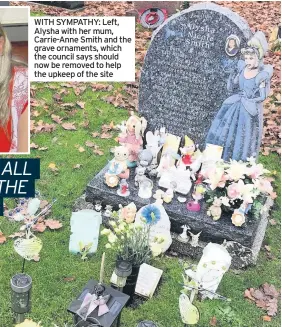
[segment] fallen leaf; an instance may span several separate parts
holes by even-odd
[[[46,207],[49,203],[47,200],[41,200],[40,203],[40,208],[42,209]]]
[[[100,138],[103,139],[107,139],[112,138],[112,135],[108,133],[105,133],[105,132],[101,134]]]
[[[84,109],[85,103],[86,102],[79,102],[79,101],[75,103],[82,109]]]
[[[92,135],[94,138],[101,136],[99,135],[101,134],[97,132],[93,132]]]
[[[246,289],[244,293],[244,297],[249,299],[253,301],[255,301],[255,298],[251,295],[251,291],[255,291],[254,290],[253,288],[249,289]]]
[[[87,147],[95,147],[95,143],[94,143],[90,141],[86,141],[85,144]]]
[[[8,236],[10,238],[22,237],[25,236],[25,233],[21,232],[17,232]]]
[[[267,250],[265,251],[271,252],[271,247],[267,245],[266,245],[263,247]]]
[[[62,224],[57,220],[49,219],[44,221],[46,226],[53,230],[56,229],[58,229],[62,227]]]
[[[209,323],[211,327],[212,326],[217,326],[217,321],[216,317],[212,317],[212,318]]]
[[[73,169],[79,169],[83,166],[81,164],[77,164],[73,166]]]
[[[39,232],[41,232],[41,233],[45,231],[46,227],[44,223],[36,223],[36,224],[32,226],[32,230]]]
[[[61,126],[66,130],[76,130],[76,128],[74,124],[75,123],[63,123]]]
[[[48,147],[41,147],[37,149],[40,151],[44,151],[48,150]]]
[[[98,149],[93,149],[93,153],[99,155],[100,156],[104,154],[104,152]]]
[[[270,322],[271,321],[271,317],[269,316],[262,316],[262,319],[265,321]]]
[[[78,149],[78,150],[80,153],[85,152],[85,150],[81,145]]]
[[[52,114],[51,116],[52,120],[59,124],[63,123],[62,122],[62,118],[59,116]]]
[[[31,143],[30,146],[31,149],[37,149],[40,147],[34,143]]]
[[[50,163],[48,167],[52,172],[57,172],[58,170],[58,168],[57,168],[55,163]]]
[[[2,244],[6,242],[6,238],[4,234],[1,232],[0,233],[0,244]]]
[[[68,282],[74,281],[76,278],[74,277],[65,277],[64,276],[63,281]]]
[[[266,283],[262,285],[263,290],[265,294],[271,296],[275,298],[278,298],[279,296],[279,292],[275,289],[274,285],[270,285],[267,283]]]

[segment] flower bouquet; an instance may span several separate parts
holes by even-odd
[[[144,225],[140,226],[136,226],[133,224],[127,223],[122,219],[115,217],[115,213],[109,222],[111,229],[106,228],[102,230],[101,235],[106,235],[108,239],[108,243],[106,244],[106,248],[113,249],[116,253],[118,259],[121,260],[127,261],[132,263],[132,266],[139,266],[143,263],[147,263],[151,257],[151,252],[149,244],[149,226]]]
[[[207,185],[207,190],[205,194],[205,199],[209,206],[207,213],[210,216],[215,220],[220,219],[223,211],[228,212],[232,212],[231,222],[236,226],[242,226],[246,221],[246,216],[249,212],[249,217],[251,216],[257,218],[262,211],[265,198],[269,196],[274,199],[277,195],[273,190],[269,176],[270,172],[264,168],[262,164],[257,164],[253,158],[249,158],[247,162],[237,161],[231,160],[229,164],[220,160],[216,165],[205,172],[205,179],[204,181]]]

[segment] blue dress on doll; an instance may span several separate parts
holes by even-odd
[[[245,62],[239,59],[238,66],[238,73],[228,86],[229,89],[233,88],[234,84],[239,84],[239,92],[231,96],[225,100],[212,123],[205,142],[208,143],[223,146],[223,159],[228,162],[230,159],[246,161],[248,157],[252,156],[256,158],[258,155],[262,137],[263,125],[263,110],[262,103],[268,95],[270,88],[270,79],[272,75],[272,67],[269,65],[265,65],[254,78],[247,79],[244,75]]]

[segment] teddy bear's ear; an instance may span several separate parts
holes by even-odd
[[[112,147],[114,148],[110,148],[110,153],[115,153],[115,151],[116,147]]]
[[[134,111],[130,111],[130,116],[134,116]]]

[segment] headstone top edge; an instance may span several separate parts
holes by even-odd
[[[211,3],[207,2],[209,3],[199,3],[195,4],[188,8],[180,12],[175,14],[170,17],[152,33],[151,43],[155,37],[162,28],[172,20],[176,18],[191,12],[199,10],[208,10],[215,11],[227,17],[241,29],[244,35],[244,36],[247,40],[251,38],[253,35],[248,24],[246,20],[240,16],[240,15],[226,7]]]

